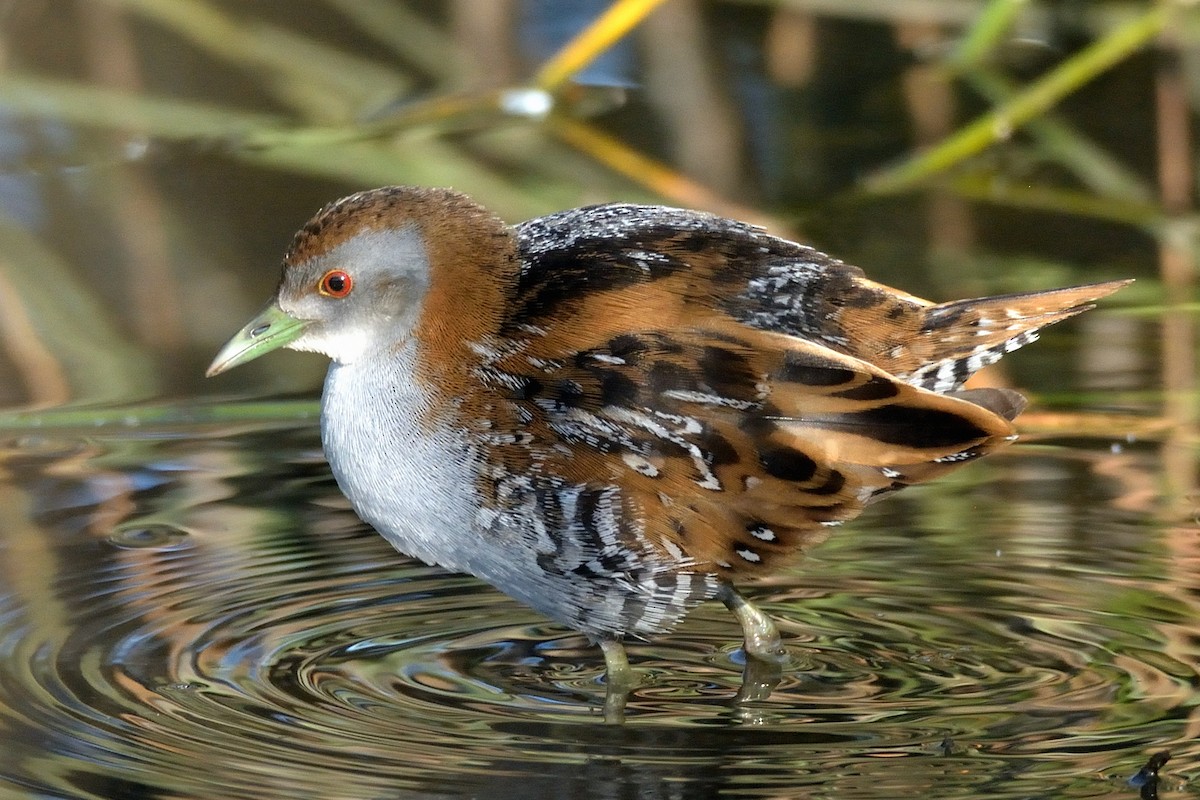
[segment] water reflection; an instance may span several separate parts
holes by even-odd
[[[757,588],[763,607],[780,622],[795,664],[757,700],[739,694],[743,661],[735,623],[716,604],[700,608],[673,636],[629,651],[648,679],[629,697],[624,726],[604,725],[603,661],[588,643],[474,580],[428,568],[397,555],[353,517],[327,475],[311,425],[265,425],[238,429],[138,430],[87,437],[21,437],[0,449],[0,727],[5,731],[0,783],[15,792],[76,797],[408,797],[413,796],[586,797],[750,795],[900,797],[1132,796],[1126,781],[1152,748],[1170,747],[1179,765],[1195,758],[1195,579],[1177,576],[1148,513],[1114,508],[1123,484],[1104,475],[1149,475],[1156,465],[1150,449],[1020,447],[949,482],[894,500],[828,543],[797,569]]]

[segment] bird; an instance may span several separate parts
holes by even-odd
[[[778,664],[787,658],[775,623],[738,590],[737,582],[782,569],[869,505],[905,487],[933,479],[1011,443],[1025,398],[1009,388],[964,388],[970,375],[1036,339],[1040,329],[1089,309],[1128,280],[936,303],[872,281],[857,267],[744,222],[693,210],[623,203],[584,206],[510,225],[465,195],[450,189],[391,185],[354,194],[326,205],[298,231],[284,257],[280,282],[271,302],[220,350],[208,371],[210,377],[282,347],[325,354],[331,361],[321,394],[321,442],[333,476],[359,516],[402,553],[452,571],[469,573],[600,645],[609,682],[635,681],[622,643],[663,635],[697,604],[718,598],[737,616],[749,659]]]

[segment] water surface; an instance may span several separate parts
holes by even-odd
[[[780,622],[792,660],[778,685],[756,700],[738,700],[743,661],[736,623],[718,603],[702,606],[670,637],[629,648],[646,681],[628,698],[623,726],[604,722],[603,658],[587,642],[471,578],[448,574],[396,554],[348,510],[326,470],[312,421],[238,425],[115,426],[96,432],[65,428],[10,438],[0,451],[5,520],[0,529],[0,725],[8,744],[0,758],[0,787],[37,797],[454,797],[682,796],[997,797],[1128,797],[1136,794],[1125,782],[1151,750],[1170,749],[1176,765],[1196,758],[1197,653],[1193,529],[1172,525],[1138,489],[1158,469],[1158,445],[1092,439],[1019,445],[940,483],[892,498],[834,536],[797,568],[751,588],[751,594]]]

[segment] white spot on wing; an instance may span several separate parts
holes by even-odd
[[[742,558],[751,563],[758,563],[762,561],[761,556],[748,548],[739,547],[735,549],[735,552]]]
[[[599,353],[595,353],[591,356],[593,360],[603,363],[614,365],[622,365],[626,364],[625,359],[607,354]]]
[[[750,533],[755,537],[763,541],[770,542],[775,542],[778,540],[775,532],[771,529],[764,526],[757,526],[750,529]]]
[[[627,452],[622,454],[622,459],[626,465],[638,473],[648,477],[658,477],[660,473],[656,466],[645,458],[635,453]]]

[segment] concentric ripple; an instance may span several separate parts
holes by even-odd
[[[794,662],[777,677],[753,672],[745,684],[736,625],[718,604],[701,607],[671,637],[629,649],[645,680],[628,698],[606,697],[601,654],[587,642],[471,578],[444,573],[399,556],[350,514],[327,475],[311,428],[140,433],[126,438],[13,440],[0,448],[5,503],[0,538],[0,727],[7,745],[0,757],[0,784],[20,797],[206,797],[607,796],[597,787],[624,787],[626,796],[676,796],[669,787],[690,786],[696,794],[801,795],[817,787],[843,797],[943,797],[1123,796],[1147,748],[1175,750],[1175,765],[1199,749],[1189,741],[1197,686],[1194,590],[1159,551],[1160,532],[1073,489],[1090,479],[1084,458],[1016,453],[967,484],[915,493],[846,530],[794,571],[751,590],[782,627]],[[1053,504],[1023,492],[1029,475],[1061,483]]]

